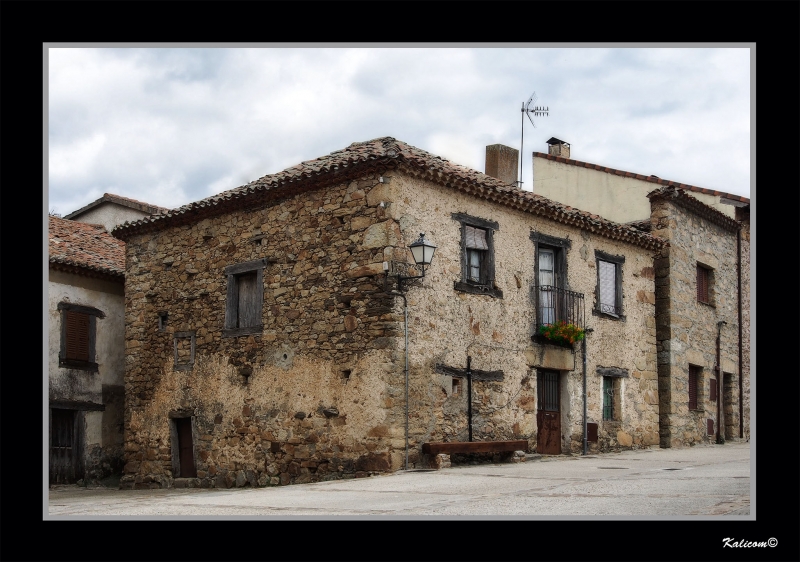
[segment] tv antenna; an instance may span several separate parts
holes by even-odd
[[[536,126],[531,116],[531,115],[539,117],[540,116],[549,116],[549,107],[537,106],[531,107],[531,104],[535,104],[537,100],[536,92],[534,92],[526,103],[522,102],[521,114],[521,136],[520,159],[520,172],[519,176],[518,187],[522,190],[522,184],[524,158],[523,154],[524,130],[524,116],[526,115],[535,129]]]

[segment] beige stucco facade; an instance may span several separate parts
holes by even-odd
[[[409,290],[412,389],[411,409],[416,419],[411,431],[413,442],[467,440],[466,394],[452,395],[453,378],[435,373],[435,364],[465,367],[467,355],[471,356],[473,368],[504,371],[503,382],[473,382],[473,430],[476,440],[528,439],[532,451],[537,447],[537,370],[550,369],[560,373],[562,452],[580,452],[583,438],[583,363],[580,343],[574,345],[575,351],[531,341],[536,329],[535,246],[531,239],[531,232],[570,241],[567,257],[567,289],[584,295],[585,325],[593,330],[587,340],[587,422],[598,424],[599,441],[589,444],[592,450],[658,444],[658,421],[652,253],[648,250],[471,196],[412,177],[396,175],[383,187],[385,198],[394,201],[387,209],[402,231],[405,245],[412,243],[422,231],[438,246],[433,263],[419,285]],[[494,236],[496,287],[502,290],[502,298],[462,292],[453,287],[461,278],[460,224],[451,213],[460,213],[499,223]],[[625,257],[623,268],[624,321],[593,313],[597,278],[595,250]],[[602,421],[601,377],[597,367],[617,367],[628,374],[620,380],[620,408],[615,421]]]
[[[614,173],[592,167],[548,159],[535,153],[532,159],[533,182],[533,192],[574,207],[592,212],[619,223],[624,223],[648,219],[650,215],[650,205],[646,195],[658,187],[658,184],[624,172]],[[692,191],[692,195],[703,203],[733,219],[736,207],[722,202],[719,196],[696,191]]]

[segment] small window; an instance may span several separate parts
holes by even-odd
[[[485,294],[502,299],[502,291],[494,287],[495,275],[494,248],[493,240],[495,231],[499,229],[499,223],[459,213],[453,213],[451,217],[461,223],[461,249],[462,275],[460,281],[456,281],[454,288],[460,291],[478,294]]]
[[[620,398],[622,390],[623,378],[618,376],[604,376],[602,379],[603,412],[602,413],[604,421],[613,421],[621,419],[621,405]]]
[[[59,357],[59,367],[98,371],[95,355],[96,337],[96,319],[105,317],[104,313],[96,308],[62,302],[58,304],[57,308],[61,313],[61,343]]]
[[[158,330],[162,332],[166,330],[168,319],[168,313],[164,311],[158,312]]]
[[[625,260],[624,256],[616,256],[595,250],[597,271],[596,302],[595,312],[614,318],[622,318],[622,267]]]
[[[714,402],[717,400],[717,379],[712,377],[709,381],[709,401]]]
[[[264,287],[263,282],[263,269],[268,263],[267,258],[227,267],[225,271],[228,286],[225,315],[225,328],[222,335],[229,337],[259,333],[263,331],[262,316]]]
[[[689,410],[698,410],[698,386],[702,376],[702,367],[690,365],[689,367],[688,388],[688,404]]]
[[[189,331],[187,332],[176,332],[174,335],[174,370],[192,370],[195,360],[195,331]]]
[[[453,377],[455,378],[452,378],[452,396],[456,396],[460,394],[461,382],[462,381],[458,378]]]
[[[711,304],[711,300],[713,277],[713,270],[698,263],[697,266],[697,301],[707,304]]]

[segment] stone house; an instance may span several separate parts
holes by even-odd
[[[668,242],[656,260],[656,310],[659,346],[659,390],[661,405],[661,447],[688,445],[700,442],[722,442],[726,439],[750,438],[750,199],[740,196],[602,166],[572,159],[570,144],[552,137],[548,142],[548,153],[533,152],[533,192],[566,204],[580,204],[581,208],[612,220],[636,226]]]
[[[277,485],[357,476],[427,465],[423,444],[434,442],[524,440],[531,452],[566,453],[658,445],[659,433],[655,255],[663,255],[665,239],[518,189],[503,171],[517,168],[493,160],[516,156],[516,151],[487,147],[487,176],[388,137],[359,143],[184,207],[121,225],[112,234],[126,242],[125,347],[125,466],[121,487]],[[559,345],[540,334],[540,326],[555,326],[560,320],[587,331],[585,340]],[[420,237],[438,246],[428,268],[413,266],[408,247]]]
[[[48,290],[48,342],[49,482],[55,484],[101,479],[122,470],[124,386],[124,272],[125,264],[124,243],[106,232],[103,227],[50,216],[48,229],[49,247]]]
[[[138,220],[150,215],[164,213],[169,209],[109,193],[104,193],[102,197],[71,213],[67,214],[63,218],[85,223],[100,224],[109,232],[116,226],[128,221]]]

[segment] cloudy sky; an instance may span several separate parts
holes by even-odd
[[[524,188],[530,189],[531,151],[547,152],[546,140],[554,136],[570,143],[573,159],[751,197],[751,107],[751,47],[745,44],[721,47],[551,48],[533,44],[504,47],[298,47],[294,46],[153,48],[55,47],[48,49],[47,98],[48,137],[45,141],[49,163],[48,210],[66,215],[109,192],[172,209],[362,141],[387,135],[465,166],[484,171],[486,145],[500,143],[519,149],[522,124],[521,107],[535,91],[538,105],[549,107],[549,115],[524,121]]]

